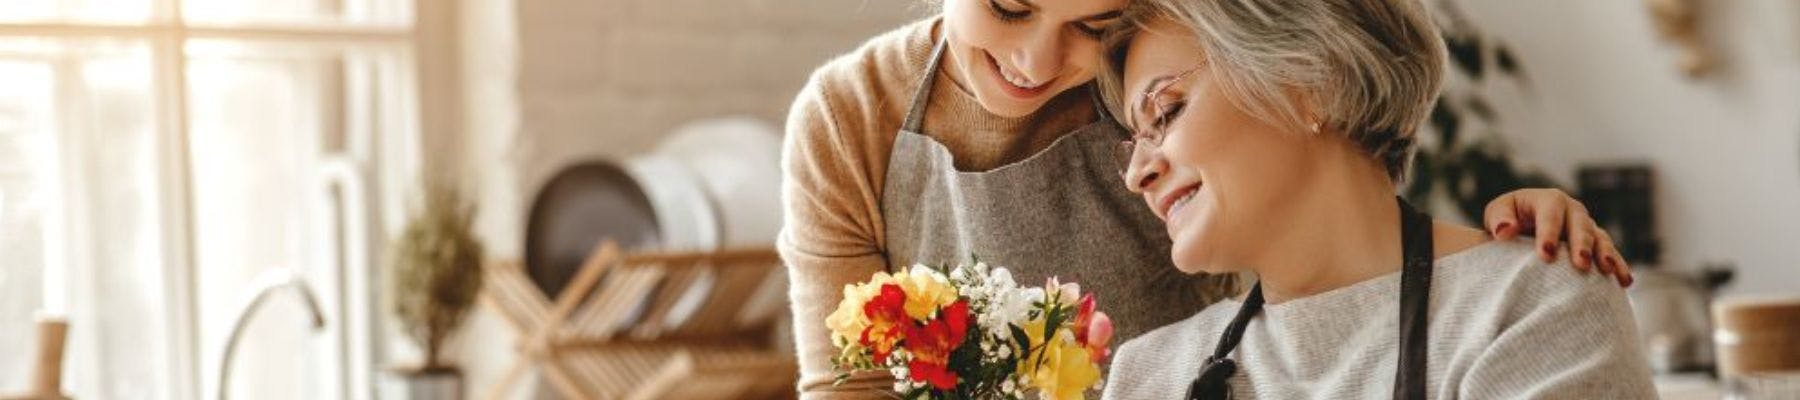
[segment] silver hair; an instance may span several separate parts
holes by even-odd
[[[1402,181],[1414,152],[1417,131],[1430,114],[1443,81],[1446,57],[1443,42],[1428,12],[1420,0],[1133,0],[1124,22],[1107,35],[1108,60],[1100,78],[1103,96],[1114,115],[1125,115],[1126,94],[1122,82],[1123,65],[1131,38],[1154,20],[1166,20],[1188,29],[1205,55],[1206,72],[1212,72],[1234,103],[1254,116],[1275,125],[1342,134],[1358,144],[1386,168],[1391,180]]]

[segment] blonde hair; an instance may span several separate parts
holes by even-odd
[[[1123,66],[1131,39],[1151,21],[1168,20],[1190,30],[1205,55],[1205,72],[1212,73],[1234,103],[1254,116],[1272,124],[1297,128],[1313,126],[1347,136],[1383,165],[1394,182],[1402,181],[1414,152],[1416,132],[1430,114],[1443,81],[1445,57],[1444,43],[1424,6],[1417,0],[1133,0],[1120,27],[1106,35],[1107,61],[1099,79],[1104,97],[1114,115],[1124,116],[1127,96],[1122,83]]]

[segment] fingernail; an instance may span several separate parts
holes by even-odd
[[[1505,232],[1512,227],[1512,223],[1509,221],[1503,221],[1496,224],[1493,232],[1497,235],[1501,234]]]
[[[1553,243],[1545,243],[1541,245],[1542,250],[1546,256],[1553,257],[1556,253],[1556,245]]]
[[[1587,261],[1591,263],[1595,261],[1592,256],[1591,250],[1583,249],[1579,251],[1579,258]]]

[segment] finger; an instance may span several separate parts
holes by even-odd
[[[1535,230],[1536,239],[1540,254],[1547,263],[1555,260],[1557,253],[1557,246],[1562,234],[1566,208],[1565,196],[1557,196],[1557,198],[1535,200],[1531,202],[1536,223]]]
[[[1613,275],[1622,287],[1628,287],[1634,280],[1630,272],[1630,267],[1624,260],[1623,256],[1617,249],[1609,233],[1603,230],[1597,230],[1595,235],[1599,238],[1596,256],[1603,261],[1603,265],[1610,267],[1609,275]]]
[[[1484,226],[1488,227],[1489,233],[1499,240],[1511,240],[1519,230],[1518,217],[1520,211],[1516,209],[1516,192],[1503,195],[1488,204],[1484,211]]]
[[[1591,229],[1578,228],[1585,222],[1591,224],[1586,213],[1579,208],[1571,208],[1567,223],[1570,228],[1569,233],[1569,242],[1571,263],[1579,270],[1585,272],[1596,266],[1593,256],[1593,250],[1596,244],[1596,238]]]
[[[1603,230],[1596,230],[1589,230],[1595,238],[1595,244],[1599,251],[1606,254],[1598,254],[1599,258],[1598,268],[1602,273],[1616,278],[1617,266],[1616,260],[1621,258],[1617,256],[1617,251],[1611,242],[1610,234]]]
[[[1628,263],[1620,256],[1616,256],[1616,265],[1621,272],[1620,278],[1621,282],[1621,287],[1628,288],[1636,281],[1632,274],[1632,269]]]

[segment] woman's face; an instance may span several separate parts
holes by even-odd
[[[1034,113],[1050,99],[1066,90],[1086,83],[1092,79],[1101,60],[1099,35],[1109,25],[1117,22],[1127,0],[945,0],[943,13],[949,52],[948,65],[987,112],[1006,117],[1019,117]]]
[[[1266,123],[1242,110],[1227,98],[1220,83],[1205,69],[1196,70],[1204,61],[1198,42],[1186,28],[1165,22],[1151,24],[1131,42],[1124,73],[1126,120],[1140,140],[1161,130],[1161,146],[1138,145],[1126,174],[1126,183],[1163,219],[1173,243],[1171,259],[1183,272],[1227,272],[1245,267],[1248,255],[1294,221],[1282,213],[1284,202],[1300,192],[1308,172],[1316,169],[1317,135],[1301,134]]]

